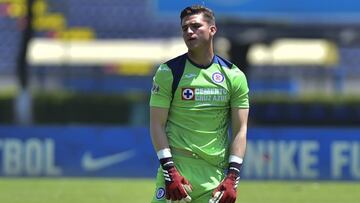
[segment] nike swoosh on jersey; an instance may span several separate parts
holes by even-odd
[[[85,152],[82,158],[82,166],[84,170],[89,171],[96,171],[113,165],[127,160],[136,155],[135,150],[130,150],[126,151],[110,155],[102,157],[94,158],[91,152]]]

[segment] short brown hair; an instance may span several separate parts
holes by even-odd
[[[215,17],[213,11],[210,9],[201,5],[194,5],[187,7],[184,9],[182,11],[180,15],[181,23],[183,19],[183,18],[187,16],[193,15],[200,14],[202,13],[205,18],[208,22],[210,24],[215,24]]]

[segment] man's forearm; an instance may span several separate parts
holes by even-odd
[[[151,135],[152,141],[155,151],[158,151],[162,149],[169,148],[169,146],[167,138],[165,131],[165,130],[160,127],[152,126],[150,132],[151,130]]]
[[[246,135],[246,127],[245,129],[241,129],[234,137],[232,140],[230,152],[231,155],[234,155],[239,157],[244,158],[246,150],[246,140],[247,142]]]
[[[150,109],[150,132],[153,145],[157,153],[160,149],[169,148],[169,146],[167,136],[165,131],[168,113],[168,109],[164,108],[152,107]]]

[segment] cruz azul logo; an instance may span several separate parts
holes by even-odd
[[[194,100],[195,98],[195,89],[193,88],[182,88],[182,100]]]
[[[224,81],[224,77],[221,73],[217,72],[213,73],[212,77],[212,81],[216,83],[222,83]]]

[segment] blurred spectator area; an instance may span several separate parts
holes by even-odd
[[[157,39],[166,40],[180,35],[179,21],[178,17],[161,18],[157,15],[152,1],[146,0],[106,0],[102,1],[94,0],[35,0],[33,8],[35,17],[34,19],[35,37],[69,41],[119,40],[134,40],[143,41]],[[247,73],[255,92],[272,91],[293,95],[307,91],[323,91],[327,92],[338,91],[357,91],[353,84],[359,71],[357,54],[360,52],[358,47],[348,47],[338,44],[338,64],[326,65],[268,65],[246,64]],[[47,75],[72,76],[83,76],[85,81],[95,78],[98,82],[102,76],[105,80],[110,75],[115,78],[122,75],[135,75],[148,76],[153,74],[153,70],[158,64],[150,64],[145,61],[138,60],[132,62],[120,60],[116,63],[84,65],[80,64],[73,65],[66,62],[54,65],[34,65],[31,69],[34,78],[41,78],[42,82]],[[26,13],[25,0],[0,0],[0,71],[4,74],[13,74],[15,70],[18,47],[22,26],[22,19]],[[220,35],[233,37],[241,34],[228,29],[223,34],[221,21],[219,21]],[[240,20],[238,24],[232,27],[240,30],[247,27]],[[304,30],[302,34],[306,37],[318,36],[318,33],[308,33]],[[271,26],[267,25],[269,34],[273,33]],[[249,38],[256,38],[256,33],[252,33]],[[79,82],[82,90],[85,82]],[[235,60],[237,56],[231,55],[231,60]],[[249,33],[249,29],[244,29],[244,33]],[[279,28],[277,32],[282,32]],[[88,84],[93,83],[89,80]]]
[[[159,64],[176,55],[172,54],[187,51],[181,45],[179,21],[179,17],[161,17],[156,14],[153,1],[146,0],[34,0],[33,10],[35,38],[33,42],[39,39],[49,40],[53,45],[40,48],[39,56],[46,56],[46,52],[58,57],[55,62],[43,63],[31,63],[30,69],[30,83],[32,90],[39,92],[46,91],[64,91],[86,93],[130,94],[134,92],[148,96],[154,71]],[[311,107],[297,107],[298,105],[286,105],[289,112],[282,117],[271,113],[277,111],[276,98],[280,98],[287,103],[300,99],[309,95],[321,95],[337,97],[344,95],[360,95],[360,67],[360,48],[351,40],[357,38],[351,30],[358,25],[347,25],[345,32],[340,32],[344,26],[332,27],[330,32],[322,31],[327,27],[323,24],[316,25],[316,33],[312,28],[308,30],[306,26],[301,27],[302,32],[294,31],[291,25],[281,24],[280,28],[274,28],[270,22],[260,25],[260,29],[250,29],[248,25],[255,23],[237,20],[235,25],[227,27],[227,19],[219,18],[218,23],[219,30],[218,37],[227,39],[229,43],[218,43],[215,48],[222,51],[219,54],[237,63],[239,55],[245,53],[235,52],[229,53],[233,47],[245,44],[250,44],[250,48],[257,43],[271,44],[273,40],[280,38],[323,38],[334,44],[334,53],[332,63],[316,64],[283,64],[253,63],[246,57],[237,64],[246,73],[251,91],[251,102],[258,102],[252,111],[253,117],[258,117],[259,123],[266,123],[280,117],[279,124],[283,121],[297,121],[312,115],[313,120],[322,119],[322,115],[343,118],[343,112],[360,112],[344,106],[337,108],[327,105],[325,109],[321,102]],[[0,91],[16,88],[16,64],[24,17],[26,13],[26,0],[0,0]],[[93,48],[86,51],[95,54],[93,58],[107,56],[115,56],[108,62],[92,62],[86,58],[78,62],[74,62],[74,57],[71,53],[72,46],[77,43],[89,45],[94,44]],[[101,46],[106,43],[121,44],[107,52],[99,51],[96,56],[95,44]],[[141,57],[136,59],[122,58],[114,59],[120,51],[125,50],[126,54]],[[117,49],[125,46],[128,41],[136,45],[133,49]],[[359,121],[360,115],[351,117],[354,121]],[[136,105],[140,104],[147,105],[147,101],[140,101]],[[134,111],[141,112],[141,107],[137,106]],[[157,60],[148,60],[149,56]],[[79,50],[77,53],[86,53]],[[279,26],[278,22],[274,25]]]
[[[357,81],[360,76],[360,70],[356,64],[359,60],[358,57],[350,57],[360,54],[358,48],[339,48],[339,60],[338,64],[318,66],[320,65],[251,65],[249,72],[249,82],[252,88],[255,93],[264,94],[269,93],[274,94],[286,94],[290,96],[295,96],[303,94],[315,93],[332,94],[359,94]]]
[[[168,38],[178,36],[179,32],[178,24],[174,23],[174,19],[164,19],[156,18],[152,6],[152,2],[147,0],[107,0],[103,1],[93,0],[34,0],[33,13],[34,11],[34,20],[33,24],[36,38],[45,38],[57,40],[74,41],[110,40],[119,39],[153,39]],[[1,73],[14,74],[16,66],[16,58],[18,54],[18,45],[21,37],[22,21],[26,13],[26,0],[0,0],[0,69]],[[93,74],[98,75],[100,71],[107,75],[109,72],[118,73],[117,72],[138,75],[151,74],[154,64],[145,64],[141,62],[136,62],[132,63],[119,61],[122,63],[108,64],[101,66],[96,65],[98,69]],[[61,72],[78,75],[83,73],[87,78],[90,71],[97,68],[90,66],[89,70],[77,70],[78,66],[71,68],[63,68],[70,65],[65,62],[63,64],[54,66],[52,64],[39,67],[30,67],[34,74],[47,74],[49,69],[49,74]],[[138,68],[138,72],[130,69],[140,66],[144,68]],[[52,69],[60,68],[60,70],[52,70]],[[39,68],[43,70],[36,70]]]

